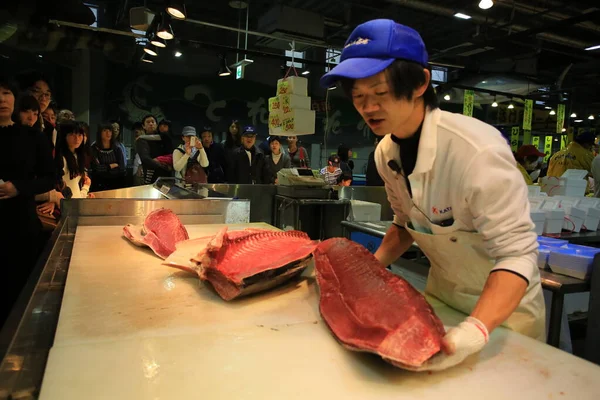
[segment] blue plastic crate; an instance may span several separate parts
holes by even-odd
[[[366,248],[372,253],[375,253],[381,244],[382,239],[362,232],[352,232],[350,239],[355,242],[360,244]]]

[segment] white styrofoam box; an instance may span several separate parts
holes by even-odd
[[[560,248],[554,248],[552,249],[548,258],[548,265],[553,272],[581,279],[586,279],[589,277],[595,254],[600,253],[600,249],[585,246],[573,245],[569,244]]]
[[[543,245],[539,245],[538,250],[538,268],[543,270],[548,269],[549,269],[547,264],[549,255],[552,248],[552,247],[547,246]]]
[[[535,210],[531,210],[530,213],[531,218],[535,226],[535,231],[537,235],[541,235],[543,234],[545,219],[545,212],[543,211]]]
[[[587,215],[586,211],[577,207],[573,206],[566,206],[562,208],[565,210],[565,216],[563,225],[563,229],[574,232],[580,232]]]
[[[582,229],[591,231],[597,231],[600,224],[600,209],[594,208],[584,208],[579,206],[586,211],[586,217],[584,221]]]
[[[560,201],[556,199],[549,197],[545,198],[541,207],[541,210],[549,211],[550,210],[555,210],[560,209]]]
[[[550,234],[561,233],[564,221],[565,213],[564,209],[553,209],[545,211],[546,215],[546,219],[544,225],[544,234]]]
[[[307,96],[308,94],[307,87],[308,89],[308,79],[303,77],[291,76],[291,77],[279,79],[277,82],[277,95],[288,94],[293,94],[303,96]]]
[[[586,176],[588,175],[588,171],[587,170],[577,169],[569,169],[565,171],[561,177],[563,178],[577,180],[585,180]]]
[[[312,110],[307,110],[297,109],[283,114],[281,129],[281,135],[287,136],[294,135],[303,135],[314,134],[315,132],[316,113]]]
[[[541,210],[545,199],[540,196],[532,196],[534,197],[529,197],[530,206],[530,210]]]
[[[280,110],[285,113],[290,111],[293,109],[304,109],[311,110],[311,98],[307,96],[303,96],[292,94],[288,94],[286,95],[280,95],[273,97],[269,99],[269,112]]]
[[[546,193],[550,196],[556,196],[560,195],[565,196],[570,196],[581,197],[585,196],[585,192],[587,187],[587,181],[584,179],[588,172],[584,170],[573,170],[569,169],[560,178],[556,177],[550,177],[546,176],[541,179],[541,191]]]
[[[358,200],[350,200],[351,208],[348,218],[349,221],[366,222],[380,221],[381,217],[381,204],[377,203],[370,202]]]
[[[535,196],[539,196],[541,192],[541,187],[538,185],[529,185],[527,186],[528,190],[528,196],[531,197]]]
[[[578,203],[579,208],[580,207],[595,208],[600,208],[600,198],[590,197],[581,197]]]
[[[270,136],[271,135],[278,135],[282,130],[282,112],[280,111],[274,111],[269,113],[269,124],[268,122]]]

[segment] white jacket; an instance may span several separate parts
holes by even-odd
[[[388,134],[378,145],[374,156],[378,171],[384,181],[388,197],[395,214],[394,223],[402,226],[410,220],[417,230],[429,230],[434,234],[449,233],[456,231],[479,232],[483,237],[487,255],[496,262],[493,270],[507,270],[515,272],[530,281],[537,269],[537,237],[531,220],[527,189],[508,144],[496,129],[476,119],[435,109],[427,110],[422,129],[415,168],[409,177],[413,198],[411,202],[404,178],[389,168],[388,161],[394,160],[400,165],[399,147]],[[450,226],[440,226],[436,223],[453,218],[455,222]],[[431,220],[435,224],[430,224],[421,211]],[[413,201],[420,211],[413,207]]]

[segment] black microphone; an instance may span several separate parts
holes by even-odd
[[[390,160],[387,164],[390,169],[397,173],[401,173],[401,168],[399,164],[394,160]]]

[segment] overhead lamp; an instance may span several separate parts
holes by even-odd
[[[146,56],[146,54],[143,54],[141,58],[141,61],[147,63],[153,63],[154,61]]]
[[[552,108],[549,106],[545,106],[545,109],[551,110]]]
[[[218,73],[219,76],[222,77],[230,76],[232,72],[231,71],[228,66],[227,63],[225,56],[221,55],[220,56],[221,59],[220,66]]]
[[[562,128],[562,132],[566,132],[568,130],[566,128]]]
[[[182,56],[182,53],[179,51],[175,51],[174,53],[174,57],[178,58]]]
[[[150,43],[157,47],[161,48],[165,48],[167,45],[166,40],[159,37],[155,34],[153,34],[150,39]]]
[[[174,38],[174,34],[170,23],[170,19],[169,15],[163,14],[162,15],[160,21],[157,28],[157,36],[163,39],[167,40],[171,40]]]
[[[186,3],[182,0],[169,0],[167,3],[166,11],[173,17],[177,19],[185,19],[187,16],[185,4]]]
[[[558,138],[554,138],[555,143],[556,142],[560,140]]]
[[[508,109],[514,109],[514,106],[512,102],[508,105]]]
[[[574,112],[569,116],[572,118],[577,118],[577,114]]]
[[[338,88],[336,87],[338,86],[334,85],[330,87],[326,90],[334,90]]]
[[[302,75],[309,75],[310,73],[310,71],[308,70],[304,71],[303,70]]]
[[[444,100],[449,101],[451,100],[451,96],[448,94],[447,94],[444,96]]]
[[[595,119],[594,115],[591,115],[587,118],[590,120],[594,120]]]
[[[149,43],[143,48],[144,52],[152,56],[156,56],[158,55],[156,46],[151,43]]]
[[[494,102],[490,105],[495,108],[499,106],[498,105],[496,96],[494,96]]]
[[[592,46],[584,49],[587,51],[591,51],[600,49],[600,45],[594,45],[596,46]]]
[[[556,115],[556,112],[553,110],[552,109],[549,113],[549,115]]]
[[[467,15],[463,13],[457,12],[459,13],[455,13],[454,16],[455,17],[457,18],[466,20],[471,19],[471,16]]]
[[[584,121],[583,120],[579,119],[573,121],[576,123],[580,123]]]
[[[486,10],[491,8],[494,4],[492,0],[481,0],[479,4],[479,8]]]

